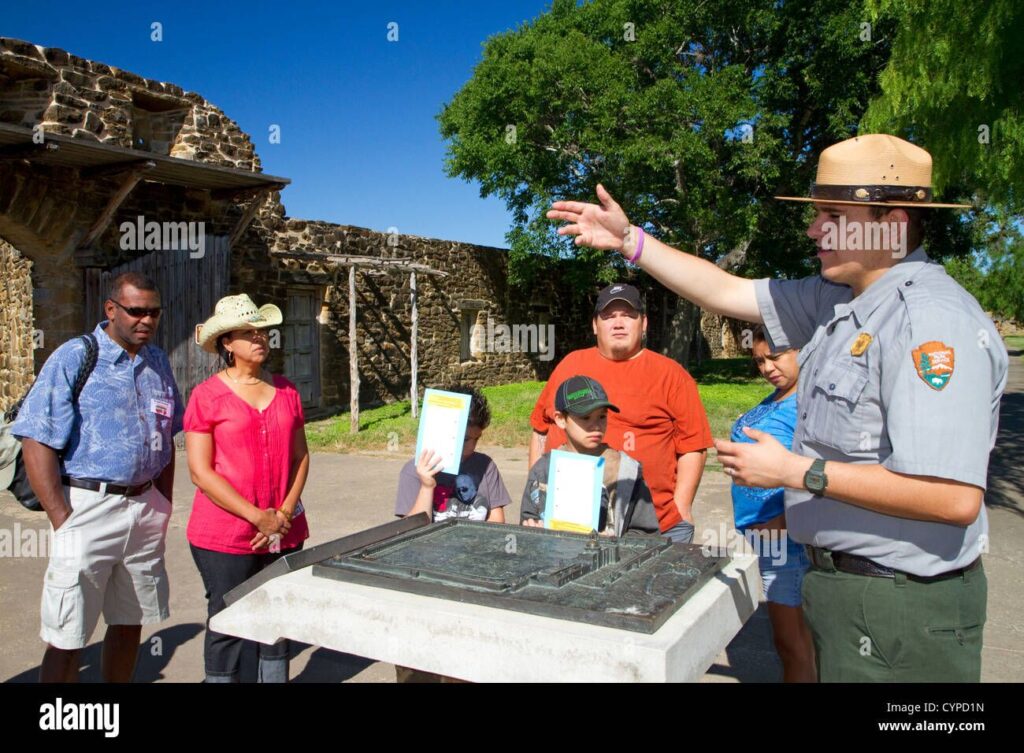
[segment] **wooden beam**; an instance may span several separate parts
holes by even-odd
[[[81,169],[79,174],[82,178],[91,180],[99,178],[119,175],[131,172],[141,172],[151,170],[156,167],[156,162],[152,160],[141,159],[139,160],[126,161],[86,168]]]
[[[417,350],[418,332],[418,312],[416,271],[411,271],[410,276],[411,322],[411,346],[410,350],[411,360],[411,387],[410,391],[411,403],[411,414],[413,418],[417,418],[418,402],[418,354]]]
[[[349,351],[350,373],[350,433],[357,434],[359,430],[359,390],[360,384],[358,368],[358,350],[356,334],[356,311],[355,278],[356,270],[353,265],[349,270]]]
[[[314,261],[344,268],[349,267],[357,267],[368,270],[379,270],[405,272],[415,271],[421,274],[446,278],[448,273],[413,261],[409,259],[382,259],[375,257],[340,255],[311,252],[273,251],[270,256],[275,257],[308,261]]]
[[[234,247],[253,220],[257,212],[264,202],[270,189],[264,188],[261,193],[254,197],[247,206],[235,227],[230,236],[229,244]]]
[[[22,144],[17,144],[0,147],[0,160],[5,161],[25,160],[30,161],[34,158],[48,154],[59,150],[59,144],[54,142],[45,142],[41,144],[34,143]]]
[[[113,194],[102,212],[79,244],[79,249],[87,249],[106,229],[116,212],[140,180],[147,168],[141,168],[128,173],[124,177],[117,191]],[[151,162],[147,164],[156,165]]]

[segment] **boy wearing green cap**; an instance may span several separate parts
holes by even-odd
[[[584,376],[573,376],[563,382],[556,391],[554,421],[566,433],[566,443],[556,449],[605,458],[598,532],[604,535],[622,536],[629,531],[644,533],[659,533],[659,524],[649,489],[643,479],[640,464],[624,452],[613,449],[604,442],[608,411],[619,412],[618,408],[611,404],[603,387],[594,379]],[[542,527],[551,452],[545,452],[530,469],[521,504],[521,525]]]

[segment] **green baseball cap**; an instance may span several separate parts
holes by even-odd
[[[558,412],[579,415],[586,415],[598,408],[605,407],[616,413],[620,412],[618,408],[610,402],[604,388],[595,380],[586,376],[578,375],[566,379],[558,388],[555,399],[555,407]]]

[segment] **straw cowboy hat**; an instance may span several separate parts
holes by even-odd
[[[195,340],[206,352],[217,353],[217,341],[220,335],[236,330],[259,329],[280,325],[284,319],[277,305],[267,304],[258,308],[247,294],[224,297],[217,302],[214,315],[196,328]]]
[[[810,197],[775,196],[780,200],[848,205],[969,209],[971,205],[932,202],[932,157],[927,151],[895,136],[883,134],[871,134],[848,139],[825,149],[820,155],[815,182],[812,186]]]

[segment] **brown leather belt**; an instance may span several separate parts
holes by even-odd
[[[895,578],[897,574],[903,575],[909,580],[924,583],[936,582],[960,576],[980,566],[981,562],[980,557],[965,567],[932,576],[920,576],[892,569],[861,556],[838,551],[830,551],[808,545],[806,549],[810,560],[814,567],[821,570],[833,570],[853,574],[875,577]]]
[[[142,484],[134,486],[127,486],[94,481],[77,479],[62,475],[61,480],[63,485],[92,491],[129,497],[141,495],[153,485],[153,481],[148,481]]]

